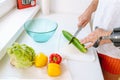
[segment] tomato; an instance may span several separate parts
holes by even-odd
[[[49,62],[51,63],[55,63],[60,64],[62,60],[62,57],[57,53],[52,53],[49,58]]]

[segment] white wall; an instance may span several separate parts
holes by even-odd
[[[1,17],[11,10],[12,8],[16,6],[16,0],[1,0],[0,3],[0,17]]]
[[[50,11],[53,12],[66,13],[80,13],[84,11],[88,6],[92,0],[50,0]],[[41,4],[41,0],[37,0],[39,1],[37,2]]]
[[[63,12],[68,13],[66,12],[73,13],[80,13],[82,11],[83,12],[85,10],[92,0],[51,0],[51,11],[54,12]]]

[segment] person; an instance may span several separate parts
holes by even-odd
[[[112,32],[114,29],[115,28],[120,27],[120,0],[92,0],[91,4],[88,7],[83,13],[83,14],[79,16],[78,21],[79,19],[78,26],[78,27],[82,27],[84,28],[87,24],[87,23],[91,21],[92,17],[93,18],[93,22],[92,24],[93,30],[89,35],[84,38],[85,39],[80,40],[81,44],[82,43],[87,45],[84,47],[88,48],[94,46],[95,42],[103,36],[110,36]],[[117,47],[112,43],[113,42],[109,39],[105,40],[101,40],[99,45],[96,49],[96,51],[97,51],[100,62],[104,77],[105,80],[119,80],[120,76],[120,51],[119,47]]]

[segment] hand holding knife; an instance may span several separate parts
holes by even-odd
[[[73,40],[78,34],[82,29],[82,27],[79,27],[75,33],[74,34],[72,38],[69,43],[70,45]]]

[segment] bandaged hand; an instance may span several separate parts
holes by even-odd
[[[86,37],[83,39],[79,41],[83,44],[89,43],[90,44],[86,45],[86,48],[88,48],[94,45],[94,44],[100,37],[105,36],[109,36],[111,33],[111,31],[107,31],[103,29],[99,28],[98,28],[92,32]]]

